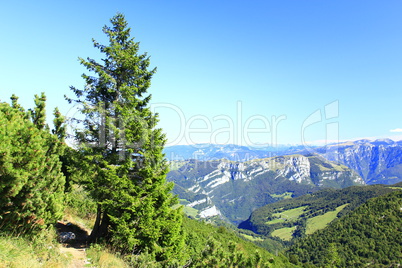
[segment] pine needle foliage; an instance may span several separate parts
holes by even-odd
[[[64,202],[63,197],[65,179],[61,171],[61,163],[58,157],[60,150],[58,138],[44,129],[44,112],[41,120],[29,120],[29,115],[17,104],[18,97],[12,96],[13,107],[5,103],[0,103],[0,203],[0,230],[21,233],[29,233],[33,231],[43,229],[46,225],[54,223],[62,216]],[[37,109],[44,111],[45,104],[42,98],[39,106],[37,102]]]

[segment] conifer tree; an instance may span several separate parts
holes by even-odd
[[[66,131],[65,120],[64,116],[60,113],[59,109],[56,107],[53,113],[54,117],[53,123],[54,125],[54,130],[52,130],[52,133],[58,137],[61,142],[64,142],[64,140],[66,137]]]
[[[53,113],[54,117],[53,122],[54,128],[51,133],[56,136],[58,139],[59,150],[58,155],[62,165],[61,170],[65,178],[65,183],[64,190],[67,194],[67,192],[71,192],[72,188],[72,184],[75,182],[73,178],[78,176],[78,177],[83,175],[76,171],[74,172],[75,167],[79,165],[78,161],[79,161],[76,157],[77,154],[75,150],[67,145],[65,141],[67,134],[66,123],[65,125],[66,120],[57,107],[56,106]],[[68,199],[66,194],[65,197]]]
[[[17,96],[12,96],[13,108],[5,103],[0,103],[0,209],[0,229],[22,232],[31,232],[54,222],[63,215],[63,197],[64,175],[60,172],[61,164],[57,156],[58,147],[56,138],[30,121],[22,108],[17,103]]]
[[[34,109],[30,109],[31,117],[33,122],[37,127],[39,130],[43,129],[47,127],[46,122],[46,97],[44,91],[43,93],[42,91],[41,96],[39,96],[35,94],[35,98],[34,101],[36,106]]]
[[[13,94],[10,99],[11,99],[12,103],[12,107],[16,109],[22,111],[20,112],[24,112],[24,109],[23,108],[18,102],[19,97],[14,94]]]
[[[97,217],[91,236],[91,240],[107,239],[124,252],[151,254],[157,261],[168,262],[173,259],[180,260],[183,243],[181,210],[172,208],[178,201],[171,193],[172,184],[166,182],[167,164],[162,151],[165,141],[165,137],[161,130],[156,127],[157,115],[152,113],[148,106],[151,96],[147,92],[156,69],[149,69],[150,61],[146,53],[139,54],[139,43],[130,37],[130,30],[123,15],[118,13],[111,20],[112,27],[104,26],[103,31],[108,36],[109,44],[104,46],[93,39],[93,44],[104,56],[101,63],[89,58],[79,60],[94,76],[83,74],[85,85],[84,89],[71,88],[77,97],[74,101],[81,104],[81,112],[85,118],[80,121],[83,129],[77,129],[75,137],[80,145],[79,150],[86,160],[80,164],[93,176],[85,183],[98,205]]]

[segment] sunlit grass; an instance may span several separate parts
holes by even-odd
[[[287,210],[272,214],[272,216],[275,218],[271,220],[265,223],[270,225],[278,223],[282,223],[286,221],[293,221],[297,219],[300,215],[304,213],[307,206],[301,206],[303,207],[299,207],[292,209]]]
[[[63,220],[63,221],[72,223],[73,224],[79,226],[83,229],[88,232],[88,235],[90,233],[95,222],[95,215],[94,215],[91,217],[87,217],[83,218],[78,216],[75,212],[74,209],[68,208],[66,208],[64,213]]]
[[[282,223],[286,221],[286,219],[284,218],[277,218],[266,222],[266,224],[270,225],[278,223]]]
[[[274,217],[283,218],[287,218],[288,220],[293,219],[295,219],[305,212],[305,209],[308,207],[306,206],[303,206],[283,211],[276,213],[273,214]]]
[[[288,199],[292,198],[292,194],[294,193],[291,192],[284,192],[286,193],[278,194],[270,194],[271,197],[275,198]]]
[[[121,268],[128,267],[128,266],[120,257],[103,248],[99,246],[95,245],[95,246],[90,248],[86,250],[87,255],[87,259],[90,260],[91,264],[90,266],[93,267],[94,264],[96,268],[111,267],[123,267]]]
[[[256,237],[249,235],[241,233],[240,235],[251,241],[262,241],[265,240],[260,237]]]
[[[402,190],[402,187],[392,186],[387,186],[387,188],[393,189]]]
[[[51,231],[45,230],[40,236],[36,238],[16,237],[8,235],[0,235],[0,268],[13,267],[17,268],[24,267],[30,267],[34,268],[39,267],[48,267],[52,268],[65,267],[69,267],[71,260],[71,256],[69,256],[60,252],[59,245],[54,241],[54,237]]]
[[[339,212],[349,204],[345,204],[336,208],[336,210],[327,212],[328,213],[311,218],[307,219],[306,234],[308,235],[313,233],[318,230],[325,228],[328,224],[334,220]]]
[[[190,207],[185,206],[184,209],[184,213],[188,216],[192,216],[190,217],[196,218],[198,214],[199,211],[197,209]]]
[[[292,238],[292,236],[296,228],[295,226],[293,227],[289,227],[278,229],[272,232],[271,235],[275,237],[279,237],[281,239],[285,241],[290,241]]]

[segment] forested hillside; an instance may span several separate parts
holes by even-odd
[[[251,214],[250,218],[239,225],[240,228],[251,230],[258,234],[279,239],[288,244],[300,238],[314,233],[318,230],[323,229],[333,221],[347,215],[361,205],[371,198],[383,195],[393,191],[400,191],[398,185],[390,187],[379,185],[373,185],[371,186],[354,186],[343,189],[326,189],[296,198],[283,200],[272,204],[267,205],[256,210]]]
[[[284,255],[276,256],[257,246],[251,242],[247,242],[240,238],[232,231],[223,227],[215,227],[211,225],[191,219],[185,218],[184,223],[184,229],[187,234],[186,242],[189,256],[190,256],[189,267],[264,267],[294,267]]]
[[[293,262],[305,265],[313,264],[319,267],[361,267],[365,266],[372,267],[399,267],[402,262],[402,191],[399,190],[379,197],[371,199],[351,213],[336,221],[325,229],[319,231],[303,239],[298,240],[288,251],[289,256]]]

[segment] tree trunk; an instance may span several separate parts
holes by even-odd
[[[103,223],[102,216],[102,209],[100,205],[98,205],[98,207],[96,211],[96,218],[95,223],[90,236],[89,237],[89,242],[95,242],[101,235],[101,224]],[[105,214],[106,213],[103,213],[103,217]]]
[[[101,223],[99,227],[98,234],[98,238],[104,238],[108,239],[109,237],[109,231],[110,219],[108,215],[105,210],[105,212],[103,212],[103,215]]]

